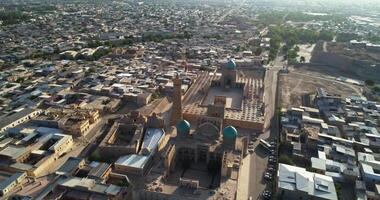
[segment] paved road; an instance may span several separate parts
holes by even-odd
[[[233,12],[237,11],[244,5],[247,0],[243,0],[237,5],[235,5],[233,9],[231,9],[220,17],[216,22],[217,24],[224,21],[225,18],[230,15],[234,13]]]
[[[278,72],[279,68],[272,68],[267,70],[265,80],[265,91],[264,95],[265,109],[265,115],[264,130],[263,134],[259,135],[259,139],[266,139],[273,137],[273,136],[279,132],[274,129],[275,125],[272,121],[274,119],[276,106],[275,103],[276,99],[277,79]],[[265,188],[265,183],[263,180],[263,175],[266,169],[267,163],[267,152],[260,147],[256,147],[254,152],[251,156],[250,163],[250,169],[249,195],[253,197],[253,199],[257,199]],[[256,142],[258,146],[258,141]]]
[[[243,159],[243,163],[241,167],[241,172],[239,178],[239,187],[237,197],[238,200],[242,200],[247,199],[251,196],[254,199],[259,199],[261,194],[266,187],[266,185],[263,179],[263,175],[266,169],[267,164],[268,160],[267,158],[268,154],[264,149],[259,146],[259,139],[254,144],[255,152],[247,156]],[[281,67],[277,66],[278,67],[273,67],[267,70],[264,82],[264,93],[265,111],[264,132],[257,137],[260,139],[268,139],[272,136],[277,133],[276,129],[277,127],[272,125],[272,121],[275,114],[275,107],[277,83],[277,78],[278,72]]]

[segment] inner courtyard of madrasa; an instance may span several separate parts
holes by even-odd
[[[240,167],[243,157],[247,154],[248,144],[248,135],[254,132],[258,134],[262,132],[264,122],[263,83],[265,72],[263,68],[246,69],[240,70],[234,60],[230,59],[221,66],[219,71],[201,74],[196,81],[186,93],[182,94],[180,77],[176,76],[173,81],[173,94],[172,99],[173,103],[171,112],[170,123],[174,129],[163,154],[163,165],[154,165],[149,175],[148,180],[145,184],[146,188],[140,192],[141,199],[219,199],[234,199],[236,194]]]

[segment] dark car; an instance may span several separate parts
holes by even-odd
[[[267,172],[266,172],[264,176],[265,179],[268,180],[272,180],[273,177],[271,173]]]
[[[270,191],[266,190],[262,193],[262,195],[264,199],[268,199],[268,200],[272,198],[272,193]]]

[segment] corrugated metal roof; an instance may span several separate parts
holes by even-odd
[[[164,134],[164,130],[162,129],[152,128],[148,128],[146,131],[143,142],[142,147],[142,149],[148,149],[150,153],[155,150],[158,145],[159,141],[160,141]]]
[[[119,165],[126,166],[134,168],[142,169],[150,158],[150,156],[146,156],[133,154],[132,155],[128,155],[120,157],[115,163],[115,165]]]

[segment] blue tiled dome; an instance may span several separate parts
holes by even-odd
[[[235,139],[237,137],[238,133],[235,127],[231,126],[228,126],[224,128],[223,131],[223,138],[230,139]]]
[[[190,132],[190,123],[188,121],[184,120],[183,120],[179,122],[178,121],[177,127],[176,125],[178,131],[184,133],[188,132],[189,130]]]
[[[234,60],[232,59],[230,59],[227,63],[227,69],[232,70],[236,69],[236,64]]]

